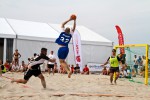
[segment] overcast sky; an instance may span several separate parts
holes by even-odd
[[[60,24],[61,22],[65,20],[73,13],[74,13],[78,16],[77,23],[79,25],[83,25],[114,42],[115,42],[116,45],[118,42],[117,33],[115,27],[115,25],[119,25],[124,33],[125,41],[126,44],[141,43],[141,44],[146,43],[150,44],[150,0],[0,0],[0,17],[3,17],[17,19],[34,21]]]

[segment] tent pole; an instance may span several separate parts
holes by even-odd
[[[4,43],[3,56],[3,63],[7,62],[6,61],[6,49],[7,41],[5,37],[4,39]]]
[[[17,49],[17,37],[18,39],[17,33],[14,29],[6,18],[5,19],[6,21],[9,25],[16,35],[16,38],[14,38],[13,45],[13,51],[14,53],[15,49]]]

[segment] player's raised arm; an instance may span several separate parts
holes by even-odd
[[[62,23],[62,24],[61,28],[65,28],[65,26],[68,22],[72,20],[71,18],[69,19]]]
[[[74,32],[76,28],[76,19],[74,19],[74,22],[72,31]]]

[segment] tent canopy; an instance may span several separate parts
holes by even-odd
[[[17,35],[17,38],[20,39],[25,39],[34,40],[45,41],[49,41],[53,40],[59,36],[58,32],[57,32],[48,25],[49,24],[37,22],[27,21],[20,20],[8,19],[8,21],[12,27],[15,31]]]
[[[0,37],[3,38],[16,38],[16,34],[15,33],[7,22],[7,20],[3,18],[0,18]]]
[[[82,44],[90,44],[103,45],[107,45],[112,46],[112,41],[109,40],[98,34],[99,33],[94,32],[91,30],[83,26],[77,26],[76,28],[79,33],[80,33],[81,37]],[[57,24],[48,24],[52,27],[54,27],[52,28],[59,32],[61,32],[62,28],[61,30],[61,25]],[[72,28],[72,26],[70,25],[66,25],[66,27],[68,27]]]
[[[8,19],[0,18],[0,34],[2,34],[1,37],[10,38],[16,38],[16,35],[18,39],[32,40],[43,41],[49,41],[54,42],[55,40],[59,35],[62,30],[61,29],[61,25],[59,24],[53,24],[37,22],[27,21],[22,20]],[[102,45],[113,46],[112,41],[111,41],[107,39],[95,32],[83,26],[77,26],[76,30],[80,33],[81,37],[82,44],[89,44],[98,45]],[[71,28],[71,25],[67,25],[67,26]]]

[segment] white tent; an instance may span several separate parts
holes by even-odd
[[[9,43],[13,41],[12,40],[16,38],[16,34],[15,33],[12,29],[11,26],[10,26],[5,18],[0,18],[0,59],[4,60],[5,62],[6,58],[7,55],[7,58],[10,58],[10,52],[14,51],[13,50],[12,46],[14,44],[12,43],[13,44]]]
[[[0,37],[3,38],[16,38],[16,34],[15,33],[12,29],[8,23],[6,19],[2,18],[0,18]]]
[[[11,37],[13,38],[17,38],[13,40],[13,47],[19,50],[19,51],[22,56],[20,60],[20,61],[24,60],[26,62],[28,58],[33,56],[33,53],[40,53],[40,49],[43,47],[49,48],[48,49],[48,53],[52,50],[54,51],[55,55],[57,55],[57,51],[59,47],[55,42],[55,40],[59,35],[61,31],[60,26],[61,25],[55,24],[44,23],[28,21],[9,19],[4,20],[4,21],[8,26],[11,30],[10,32],[6,32],[7,34],[14,34],[14,37]],[[103,63],[107,58],[110,55],[112,47],[113,47],[113,43],[109,40],[103,37],[87,28],[83,26],[77,26],[77,30],[78,30],[81,36],[82,46],[83,64],[86,64],[92,62],[99,63]],[[74,56],[72,43],[69,44],[70,51],[67,60],[69,64],[75,64],[74,60]],[[9,35],[5,37],[4,36],[3,32],[3,37],[0,36],[0,38],[6,38],[10,38],[10,36]],[[4,28],[2,30],[6,30],[8,29]],[[4,27],[3,24],[1,25]],[[1,29],[0,28],[0,31],[1,33]]]

